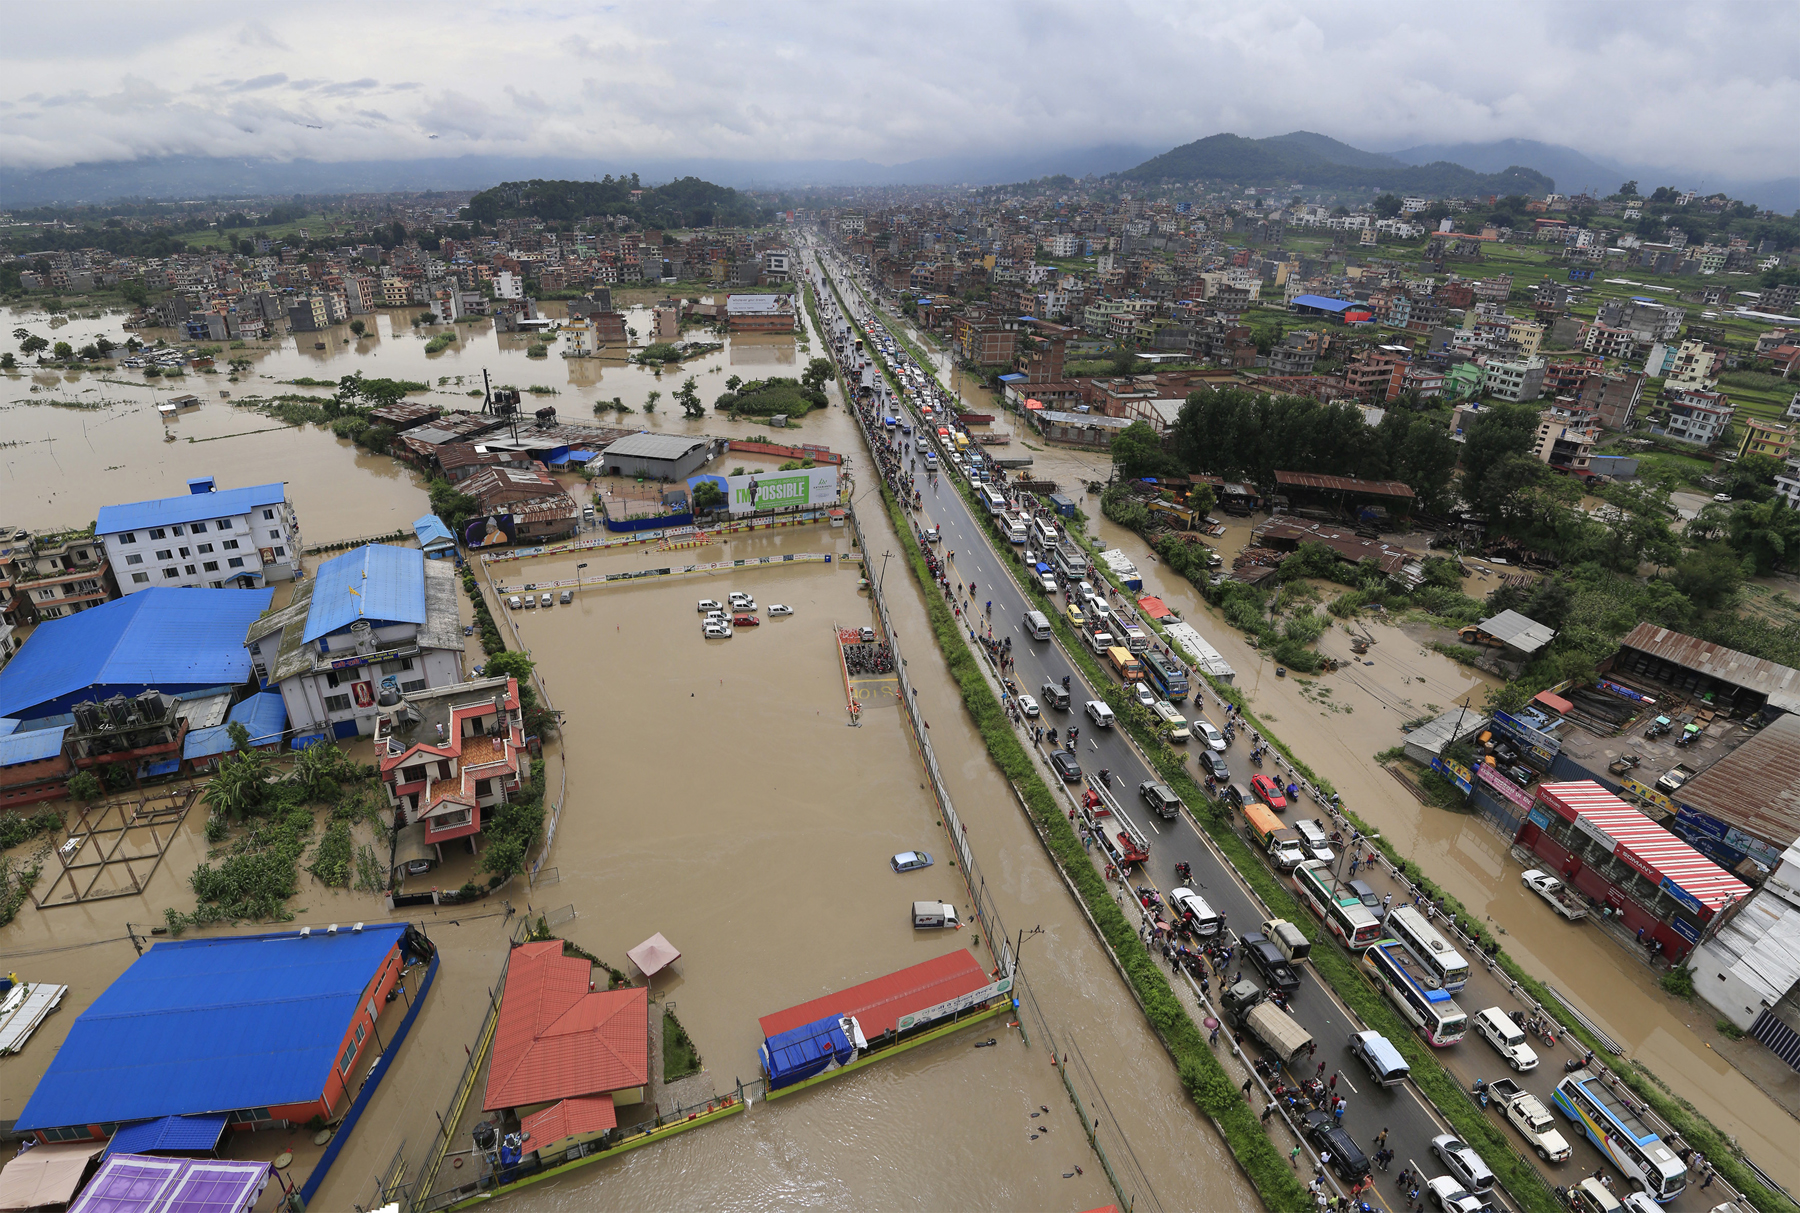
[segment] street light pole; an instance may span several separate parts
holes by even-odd
[[[890,550],[883,553],[883,562],[881,570],[878,576],[878,580],[877,587],[879,592],[884,588],[885,570],[888,561],[893,554]]]
[[[589,566],[587,562],[583,562],[577,564],[578,576],[578,593],[582,587],[582,580],[581,571]]]
[[[1033,938],[1044,933],[1041,924],[1026,932],[1022,927],[1018,935],[1013,954],[1014,969],[1016,973],[1019,966],[1020,951],[1023,943],[1028,939]]]

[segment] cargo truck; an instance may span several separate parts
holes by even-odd
[[[759,1060],[772,1090],[782,1089],[848,1063],[860,1052],[869,1047],[856,1018],[845,1015],[833,1015],[803,1026],[766,1038],[759,1051]]]
[[[1241,981],[1221,992],[1220,1005],[1230,1023],[1243,1031],[1284,1064],[1292,1066],[1306,1054],[1314,1041],[1295,1018],[1266,1000],[1263,990],[1252,981]]]

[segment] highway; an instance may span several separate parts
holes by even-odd
[[[1042,700],[1040,685],[1070,679],[1070,711],[1060,712],[1045,703],[1042,724],[1064,730],[1072,723],[1080,726],[1078,758],[1089,778],[1103,768],[1111,771],[1113,792],[1150,841],[1150,859],[1131,884],[1154,883],[1165,893],[1173,886],[1176,862],[1192,865],[1192,886],[1239,931],[1254,931],[1267,916],[1249,888],[1187,815],[1166,822],[1150,812],[1136,792],[1140,783],[1156,777],[1123,730],[1098,728],[1082,711],[1085,701],[1100,698],[1055,640],[1033,640],[1022,626],[1025,612],[1035,609],[1001,561],[1017,559],[1017,548],[992,541],[988,520],[973,514],[945,471],[935,478],[918,471],[913,478],[924,498],[918,526],[940,526],[948,581],[976,587],[964,611],[977,618],[991,600],[994,640],[1012,639],[1016,686]],[[1340,1070],[1339,1089],[1350,1097],[1343,1124],[1369,1154],[1376,1134],[1386,1127],[1397,1165],[1378,1179],[1377,1192],[1388,1209],[1406,1207],[1392,1181],[1409,1159],[1424,1165],[1428,1176],[1444,1172],[1430,1153],[1430,1139],[1450,1130],[1411,1083],[1386,1089],[1375,1086],[1346,1050],[1347,1037],[1364,1027],[1303,964],[1302,985],[1290,1003],[1297,1018],[1317,1042],[1327,1075]],[[1547,1103],[1568,1053],[1533,1042],[1544,1062],[1535,1072],[1514,1076],[1491,1048],[1471,1032],[1462,1042],[1436,1054],[1466,1088],[1476,1077],[1513,1077]],[[1570,1123],[1559,1117],[1559,1126],[1574,1151],[1568,1162],[1541,1167],[1551,1185],[1572,1183],[1604,1169],[1613,1174],[1616,1191],[1627,1192],[1631,1186]],[[1469,987],[1456,998],[1468,1012],[1492,1005],[1517,1006],[1502,986],[1476,962]],[[1222,730],[1226,721],[1220,704],[1206,699],[1204,681],[1194,676],[1192,702],[1179,706],[1192,722],[1205,704],[1207,718]],[[1256,772],[1247,759],[1248,740],[1241,737],[1225,755],[1235,780]],[[888,413],[907,412],[920,439],[930,431],[881,384],[876,390]],[[1710,1208],[1706,1196],[1693,1184],[1668,1207],[1677,1210]],[[1405,896],[1384,870],[1362,873],[1378,891]],[[839,287],[852,306],[858,334],[871,318],[857,311],[864,303],[848,285]],[[1522,1152],[1529,1152],[1522,1139],[1502,1122],[1498,1131]],[[820,293],[821,313],[829,323],[836,306],[827,291]],[[913,365],[902,348],[892,362]],[[1046,766],[1046,782],[1059,783]]]

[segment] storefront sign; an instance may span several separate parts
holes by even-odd
[[[1472,775],[1467,768],[1453,761],[1434,756],[1431,763],[1431,768],[1449,779],[1466,795],[1472,793]]]
[[[1576,829],[1603,845],[1609,853],[1614,852],[1618,844],[1612,837],[1585,817],[1578,815],[1573,824]]]
[[[357,656],[331,660],[329,669],[338,670],[358,667],[368,664],[368,657]]]
[[[915,1013],[901,1016],[897,1022],[897,1030],[903,1032],[915,1027],[948,1017],[983,1004],[1010,991],[1012,986],[1012,978],[1006,977],[992,984]]]
[[[1531,808],[1527,821],[1543,830],[1549,830],[1553,820],[1553,815],[1548,809],[1541,805],[1536,805]]]
[[[1657,808],[1668,814],[1674,814],[1676,810],[1674,804],[1663,794],[1653,787],[1634,778],[1625,778],[1621,784],[1621,789],[1649,805]]]
[[[1728,845],[1763,864],[1772,870],[1778,867],[1781,861],[1781,851],[1735,828],[1727,827],[1722,840]]]
[[[1479,777],[1503,797],[1521,809],[1528,810],[1532,808],[1531,798],[1520,788],[1502,775],[1491,765],[1483,763],[1477,765],[1476,772]]]
[[[839,469],[835,465],[799,471],[759,473],[726,477],[710,476],[696,477],[688,481],[690,493],[701,481],[724,482],[730,513],[736,515],[765,510],[836,504],[839,496]]]
[[[1660,872],[1655,869],[1633,853],[1623,843],[1615,845],[1613,851],[1614,855],[1646,879],[1654,883],[1660,882],[1663,878]]]
[[[1671,916],[1669,924],[1673,930],[1685,938],[1691,943],[1698,944],[1701,932],[1697,926],[1688,922],[1679,915]]]
[[[1495,711],[1492,716],[1493,723],[1520,741],[1544,751],[1546,766],[1551,757],[1560,752],[1561,743],[1558,738],[1516,718],[1509,713]]]
[[[1664,877],[1661,881],[1659,887],[1672,898],[1695,914],[1703,913],[1702,905],[1698,900],[1674,883],[1670,877]]]

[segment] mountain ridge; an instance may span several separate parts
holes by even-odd
[[[1555,190],[1554,179],[1533,169],[1512,165],[1497,173],[1480,173],[1445,160],[1413,167],[1311,132],[1297,131],[1281,136],[1253,140],[1227,132],[1208,136],[1156,156],[1118,175],[1126,181],[1215,180],[1244,185],[1273,185],[1297,183],[1319,187],[1422,193],[1432,196],[1494,194],[1544,195]],[[1363,163],[1343,163],[1343,159],[1357,159]]]

